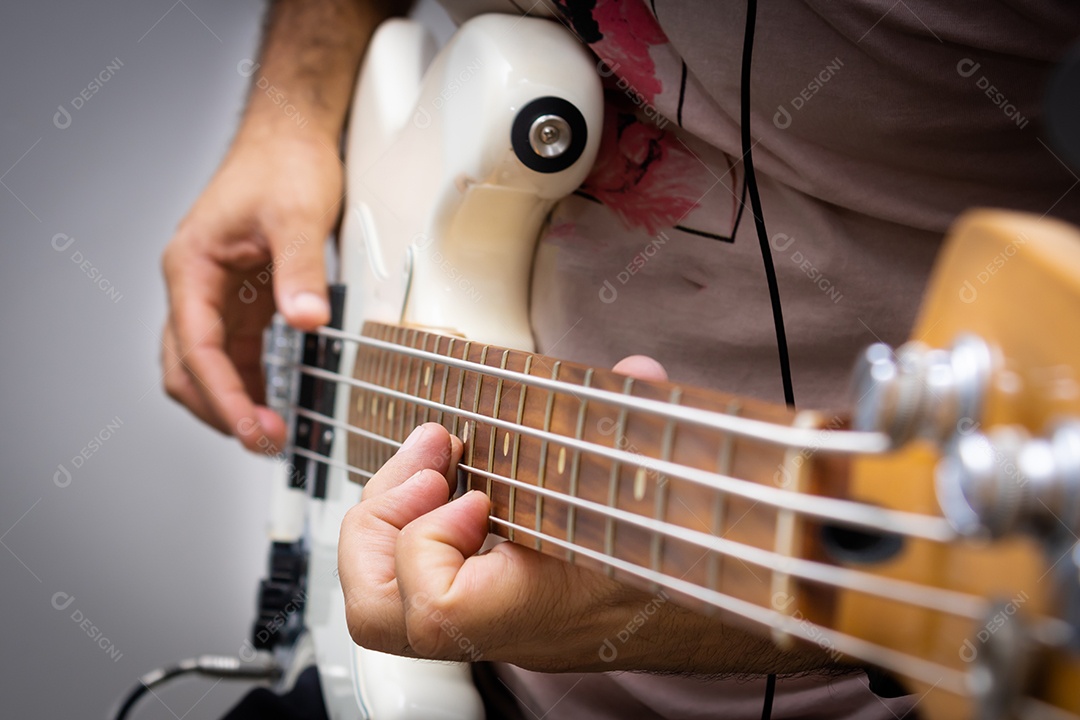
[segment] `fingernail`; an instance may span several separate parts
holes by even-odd
[[[329,314],[329,309],[325,300],[317,294],[309,292],[304,292],[292,297],[290,305],[293,314],[307,316],[324,316]]]
[[[427,431],[426,425],[422,425],[415,428],[406,439],[399,449],[399,452],[408,449],[417,443]]]
[[[408,485],[416,482],[424,475],[424,470],[420,470],[415,473],[408,478],[402,485]]]

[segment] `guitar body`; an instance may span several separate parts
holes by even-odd
[[[343,328],[356,331],[367,321],[417,325],[478,340],[531,350],[533,343],[528,317],[528,294],[534,245],[551,205],[581,185],[597,152],[602,116],[602,92],[592,58],[559,23],[513,16],[484,16],[465,24],[438,56],[424,28],[404,19],[384,23],[373,37],[360,78],[349,128],[347,199],[340,252],[341,280],[347,286]],[[330,467],[325,500],[311,502],[308,514],[310,553],[305,621],[313,646],[331,719],[371,718],[375,720],[483,718],[483,709],[466,665],[406,659],[362,649],[349,642],[341,591],[337,581],[337,539],[343,515],[360,498],[360,487]],[[558,98],[577,108],[588,129],[579,157],[565,168],[537,172],[523,164],[510,143],[515,121],[538,99]],[[350,393],[337,392],[335,418],[348,419]],[[345,342],[339,366],[347,369],[355,364],[355,344]],[[334,442],[331,456],[340,463],[347,462],[346,442]]]
[[[508,16],[482,16],[465,24],[439,54],[419,25],[395,19],[374,35],[361,75],[349,129],[347,198],[340,252],[341,281],[346,288],[339,329],[310,334],[341,354],[328,370],[303,361],[300,372],[329,383],[333,418],[297,407],[333,437],[325,486],[310,502],[302,489],[288,490],[285,464],[276,483],[272,537],[286,543],[305,535],[309,554],[303,636],[295,654],[316,661],[331,719],[482,719],[484,711],[466,665],[405,659],[360,648],[350,641],[337,573],[337,545],[342,518],[361,497],[361,485],[420,421],[436,420],[467,441],[459,472],[492,499],[491,532],[655,592],[662,586],[678,603],[769,634],[782,647],[798,641],[890,671],[914,692],[927,694],[919,708],[929,719],[1039,717],[1080,719],[1079,558],[1073,552],[1080,516],[1080,233],[1060,223],[1013,213],[977,210],[959,219],[938,263],[911,344],[896,351],[876,345],[862,359],[853,421],[828,426],[820,415],[670,383],[633,381],[613,373],[534,356],[529,321],[530,268],[537,238],[553,204],[580,186],[597,154],[602,116],[602,91],[594,60],[558,23]]]

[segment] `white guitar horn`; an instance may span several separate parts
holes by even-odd
[[[592,167],[599,146],[603,107],[600,78],[592,54],[558,22],[510,15],[485,15],[466,22],[438,54],[427,31],[414,21],[396,19],[384,23],[373,36],[361,73],[348,130],[347,203],[342,232],[340,267],[346,289],[344,330],[357,333],[365,321],[400,323],[449,332],[477,341],[528,350],[534,347],[529,321],[529,282],[536,239],[553,204],[578,188]],[[327,497],[309,503],[308,520],[311,554],[305,622],[312,638],[328,713],[333,720],[480,719],[485,715],[467,664],[406,659],[359,648],[350,641],[336,572],[336,543],[342,516],[360,493],[341,470],[331,467]],[[341,386],[334,413],[340,421],[348,418],[349,393]],[[355,358],[355,345],[347,342],[341,358],[342,373],[349,374]],[[341,466],[347,462],[345,442],[335,442],[331,455]]]

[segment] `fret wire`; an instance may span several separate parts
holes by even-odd
[[[488,469],[493,471],[495,459],[495,448],[497,443],[498,431],[498,426],[493,423],[490,428],[489,441]],[[503,384],[504,380],[500,377],[497,381],[492,411],[492,419],[498,420],[501,408],[501,400]],[[490,498],[492,492],[492,483],[489,477],[487,484],[487,493]],[[507,359],[505,352],[500,360],[504,367]]]
[[[717,472],[722,475],[731,475],[732,471],[734,450],[734,436],[730,433],[723,433],[717,463]],[[720,492],[714,492],[713,521],[713,534],[718,537],[722,537],[726,510],[726,493]],[[720,580],[720,565],[723,558],[713,553],[708,559],[707,574],[707,584],[710,589],[717,590]],[[741,404],[736,400],[731,400],[724,412],[734,415],[741,411]]]
[[[379,371],[385,353],[373,348],[370,353],[367,365],[367,373],[365,377],[369,379],[377,379]],[[373,407],[377,407],[379,400],[379,393],[369,393],[368,398],[366,415],[363,419],[366,427],[375,428]],[[368,442],[369,456],[364,467],[375,468],[381,466],[382,449],[374,444]]]
[[[526,482],[472,467],[462,467],[465,471],[478,474],[490,480],[562,501],[605,518],[617,520],[672,539],[688,543],[707,551],[716,552],[768,570],[779,568],[785,573],[814,582],[880,597],[979,622],[983,620],[989,610],[989,604],[984,598],[964,593],[885,576],[877,576],[863,571],[787,555],[753,545],[714,536],[707,533],[617,508],[583,498],[564,496],[548,488],[540,488]],[[603,553],[612,557],[614,553]]]
[[[466,420],[466,427],[463,436],[467,434],[469,440],[468,444],[469,456],[469,465],[474,465],[475,452],[476,442],[475,438],[477,425],[474,421]],[[484,373],[477,373],[477,378],[476,391],[474,395],[473,414],[479,414],[480,404],[480,400],[482,393],[482,388],[485,377]],[[481,355],[481,363],[486,364],[488,353],[490,349],[490,345],[486,345],[482,348]],[[469,488],[472,489],[472,483],[470,479]],[[471,422],[471,429],[469,424]]]
[[[666,518],[669,492],[668,488],[669,484],[665,476],[658,474],[655,481],[655,517],[658,521]],[[671,460],[673,449],[676,424],[675,419],[669,419],[664,430],[660,459],[664,461]],[[660,572],[662,560],[665,536],[654,534],[651,541],[652,569]],[[673,388],[668,402],[677,406],[681,400],[681,388]],[[638,468],[638,473],[647,472],[642,468]]]
[[[396,413],[395,418],[398,424],[396,436],[404,440],[411,430],[406,416],[412,403],[402,400],[400,412]],[[410,379],[412,375],[412,366],[413,358],[407,357],[402,369],[403,375],[400,386],[402,391],[407,394],[411,394],[411,388]],[[403,334],[403,340],[402,344],[407,346],[412,347],[416,331],[414,328],[406,328]]]
[[[940,543],[948,543],[957,540],[956,533],[944,518],[875,506],[848,500],[814,495],[801,495],[777,488],[666,461],[657,460],[590,442],[529,427],[520,427],[511,422],[461,411],[479,422],[538,438],[546,438],[562,446],[619,461],[636,467],[645,465],[661,473],[773,507],[791,508],[800,514],[832,521],[840,525],[867,527],[879,531],[920,538]],[[348,376],[301,364],[297,369],[302,373],[335,380],[358,387],[363,387],[383,395],[402,395],[395,391]],[[437,409],[452,409],[432,401],[422,400]]]
[[[378,384],[389,390],[393,390],[389,385],[387,381],[390,377],[390,366],[392,362],[393,354],[389,353],[383,353],[379,360]],[[387,432],[386,414],[387,410],[380,403],[375,414],[372,418],[373,422],[372,425],[378,434],[388,437],[391,437]],[[387,460],[385,455],[379,453],[377,464],[380,465]],[[383,398],[388,406],[394,401],[392,397]]]
[[[577,497],[579,489],[579,479],[581,459],[581,450],[575,449],[573,458],[571,475],[569,485],[571,497]],[[574,394],[581,400],[575,431],[575,440],[582,441],[584,434],[584,429],[589,402],[587,397],[583,398]],[[571,503],[568,508],[567,517],[567,540],[572,543],[576,536],[576,527],[577,517],[575,504]],[[582,387],[590,387],[593,376],[593,371],[590,367],[586,372],[583,380]],[[568,561],[573,561],[574,557],[572,551],[568,555]]]
[[[391,436],[402,440],[405,438],[398,432],[394,432],[395,420],[399,428],[403,428],[403,424],[400,421],[399,415],[403,415],[404,410],[400,412],[395,411],[396,404],[390,404],[387,411],[387,417],[390,427]],[[392,388],[396,390],[400,388],[404,392],[406,388],[400,383],[401,377],[402,358],[398,357],[394,363],[394,378]],[[403,327],[394,333],[394,340],[395,344],[403,344],[404,336],[408,331]],[[402,407],[404,408],[404,401],[402,401]]]
[[[429,403],[432,402],[432,397],[434,389],[434,374],[436,365],[433,360],[428,370],[425,370],[425,377],[427,380],[427,395],[426,399]],[[439,336],[429,333],[425,333],[425,346],[428,337],[434,339],[433,346],[433,350],[437,352],[439,344]],[[425,405],[424,423],[430,422],[430,417],[431,407]]]
[[[612,461],[611,466],[607,501],[609,507],[616,508],[621,464],[617,461]],[[621,449],[627,445],[625,434],[628,412],[628,408],[622,407],[619,412],[615,434],[614,447]],[[605,522],[605,553],[614,557],[615,522],[612,518],[608,517]],[[634,378],[628,376],[623,383],[623,395],[630,395],[634,384]],[[611,578],[614,569],[610,566],[605,566],[605,573]],[[639,466],[639,470],[645,467]]]
[[[420,396],[421,390],[421,382],[423,374],[424,362],[412,357],[414,363],[413,367],[416,373],[412,395],[416,397]],[[410,416],[409,427],[414,429],[419,425],[418,420],[418,412],[419,406],[414,402],[410,402]],[[413,330],[411,347],[415,349],[421,336],[420,330]]]
[[[803,430],[786,425],[748,418],[729,416],[718,412],[686,406],[673,410],[663,402],[640,397],[627,398],[618,393],[595,388],[582,391],[592,400],[663,417],[674,417],[679,421],[734,434],[771,445],[789,446],[826,453],[869,455],[885,453],[893,449],[883,433],[837,430],[825,432]],[[581,391],[581,386],[550,380],[541,376],[528,376],[515,371],[480,366],[475,363],[424,351],[395,345],[376,338],[353,334],[322,326],[317,333],[379,348],[392,352],[417,355],[441,364],[484,372],[493,376],[546,389],[574,393]]]
[[[519,459],[521,437],[520,433],[515,433],[513,443],[513,453],[511,459],[511,464],[510,477],[516,479]],[[524,414],[527,386],[522,383],[519,398],[517,417],[517,425],[524,425]],[[516,488],[511,487],[510,492],[508,514],[509,519],[516,520]],[[527,373],[531,356],[529,354],[526,361],[526,373]],[[509,351],[504,351],[504,357],[509,356]],[[513,539],[511,530],[511,540]]]
[[[464,385],[467,371],[461,370],[459,373],[459,380],[456,397],[455,408],[460,410],[463,398]],[[450,432],[453,435],[458,435],[458,428],[460,417],[459,413],[453,413],[453,423]],[[472,341],[466,341],[462,353],[463,359],[467,359],[472,345]]]
[[[354,386],[350,388],[356,412],[355,417],[358,423],[365,423],[371,400],[369,391],[357,388]],[[356,349],[356,360],[354,364],[354,374],[363,377],[369,377],[369,367],[374,351],[370,348],[358,345]],[[372,443],[364,441],[359,443],[359,461],[361,465],[371,467],[371,449]]]
[[[537,477],[537,486],[545,487],[549,443],[546,438],[541,440]],[[555,397],[555,391],[548,390],[543,429],[545,433],[550,433]],[[538,506],[536,521],[536,529],[539,533],[542,528],[542,504],[543,496],[538,496],[537,500]],[[552,371],[552,379],[556,380],[562,363],[555,361]],[[535,549],[540,550],[541,546],[540,540],[535,538]],[[530,355],[527,360],[531,362],[532,356]]]
[[[542,534],[524,526],[516,526],[522,532],[541,535],[542,540],[574,551],[608,566],[653,582],[769,628],[779,627],[785,632],[819,644],[826,642],[843,654],[863,659],[880,667],[966,697],[970,692],[967,673],[844,633],[803,620],[797,621],[774,610],[728,595],[700,587],[688,581],[651,570],[617,558],[608,557],[585,546],[575,545],[554,536]],[[494,517],[490,519],[497,524],[509,527],[513,523]]]
[[[777,554],[790,557],[796,555],[797,529],[798,518],[790,509],[777,509],[774,548]],[[803,462],[802,453],[793,449],[789,449],[785,452],[783,463],[786,478],[791,478],[792,490],[800,493],[804,491],[807,462]],[[771,597],[781,596],[794,598],[794,589],[790,574],[779,571],[774,567],[771,573]],[[793,423],[803,427],[821,427],[819,414],[804,411],[797,414]],[[773,633],[774,643],[781,648],[788,648],[792,645],[790,635],[774,628]],[[784,611],[791,615],[794,611],[794,602],[784,605]]]
[[[444,374],[443,376],[439,402],[439,417],[436,422],[443,425],[443,420],[446,410],[451,409],[446,404],[446,397],[448,384],[450,364],[444,368]],[[446,354],[452,357],[454,344],[456,339],[451,337],[448,342]]]
[[[382,398],[382,393],[378,393],[373,399],[371,405],[371,428],[380,435],[385,435],[381,422],[382,412],[381,402]],[[378,354],[378,363],[376,371],[375,380],[376,384],[381,387],[385,387],[385,381],[384,377],[386,365],[389,362],[390,352],[384,351]],[[384,461],[384,456],[382,452],[378,452],[373,458],[370,467],[380,467]]]

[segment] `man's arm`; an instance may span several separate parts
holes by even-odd
[[[339,156],[340,137],[359,65],[371,33],[381,20],[408,3],[349,0],[279,0],[271,6],[258,63],[239,69],[252,72],[250,97],[236,137],[222,165],[179,226],[163,257],[163,271],[168,285],[170,312],[164,331],[163,370],[167,393],[222,433],[238,436],[248,449],[266,449],[284,442],[284,423],[262,403],[261,335],[276,307],[297,328],[310,329],[329,320],[324,273],[324,241],[339,216],[344,173]]]

